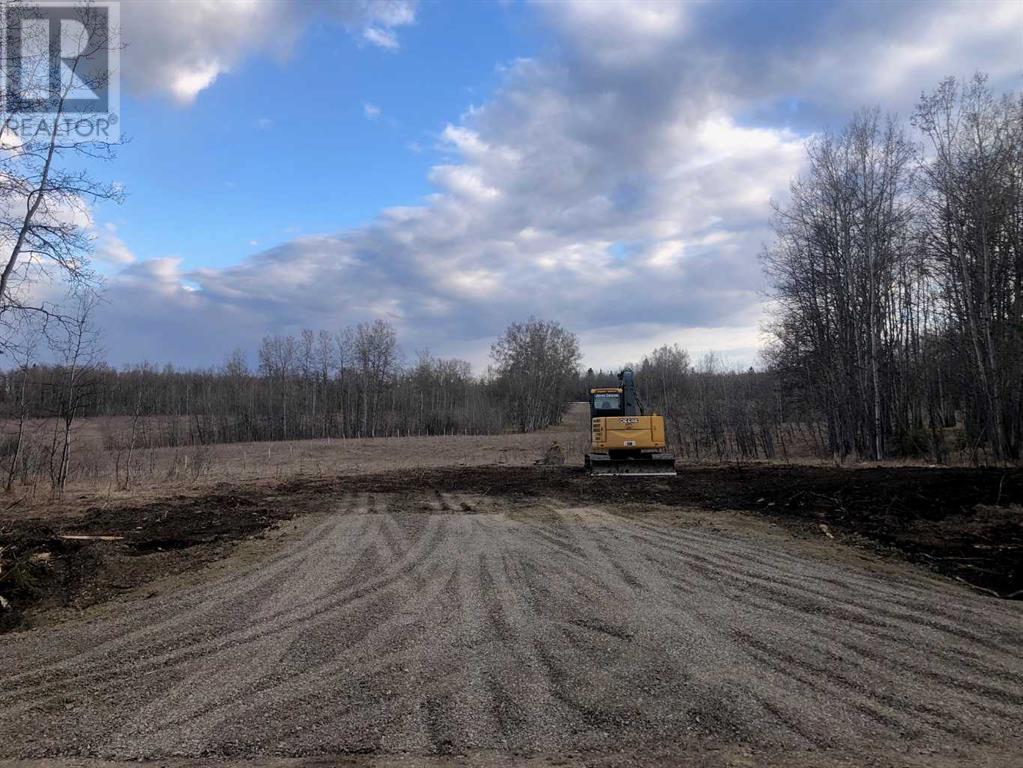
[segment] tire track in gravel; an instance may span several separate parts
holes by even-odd
[[[261,634],[260,639],[271,647],[290,645],[291,656],[302,661],[291,668],[287,664],[258,665],[255,681],[247,686],[245,703],[224,696],[220,685],[204,686],[210,696],[185,717],[175,717],[173,708],[144,712],[132,723],[135,727],[117,737],[121,750],[127,750],[129,744],[139,738],[140,731],[163,718],[165,726],[189,726],[190,738],[211,733],[226,720],[263,709],[272,704],[285,704],[318,688],[321,679],[360,660],[359,651],[368,648],[374,655],[381,637],[395,624],[409,621],[414,612],[405,610],[411,604],[427,605],[448,585],[440,573],[450,575],[442,557],[437,556],[438,546],[429,548],[395,579],[373,591],[371,597],[360,604],[361,621],[340,610],[322,612],[315,623],[277,625],[272,631]],[[417,580],[418,571],[424,571],[417,589],[407,589],[403,600],[396,595],[395,583]],[[309,635],[323,625],[332,630],[330,637],[309,643]],[[181,685],[190,687],[203,678],[191,674]],[[304,642],[310,646],[310,655],[294,650]],[[326,645],[327,654],[320,660],[313,651]],[[389,617],[377,622],[372,620],[377,614]],[[230,654],[238,650],[238,645],[226,648]],[[340,657],[335,653],[338,649],[345,651]]]
[[[751,608],[773,613],[786,613],[794,619],[802,618],[806,624],[802,631],[816,635],[825,643],[834,643],[858,633],[865,637],[864,646],[859,650],[868,657],[879,641],[902,642],[910,630],[931,629],[943,634],[945,628],[926,621],[916,626],[910,621],[880,623],[864,619],[864,613],[848,610],[848,605],[836,605],[819,594],[820,600],[808,602],[792,598],[793,593],[784,588],[787,579],[777,573],[770,581],[749,577],[749,581],[756,583],[756,588],[736,592],[733,599]],[[969,691],[980,690],[989,698],[1007,700],[1014,705],[1023,705],[1023,697],[1018,694],[1021,675],[1008,669],[993,668],[991,662],[999,660],[1004,649],[998,644],[980,643],[966,655],[954,648],[948,648],[924,636],[917,639],[930,655],[939,656],[955,666],[956,675],[936,673],[911,663],[901,662],[902,669],[908,673],[928,675],[935,680]],[[706,570],[694,563],[707,561],[689,555],[689,565],[708,577],[708,582],[736,583],[732,566],[716,570]],[[841,633],[818,630],[816,626],[822,617],[844,619]],[[973,658],[978,650],[986,651],[985,664],[978,667]],[[1001,687],[989,684],[992,680],[1005,685]],[[857,647],[846,643],[847,651]],[[835,595],[833,599],[842,600],[841,595]]]
[[[734,560],[727,558],[722,558],[724,567],[711,573],[711,579],[721,579],[729,577],[733,571],[741,564]],[[992,695],[996,697],[1004,697],[1015,698],[1011,691],[992,687],[986,687],[981,683],[974,687],[979,688],[983,694]],[[821,637],[822,641],[836,643],[840,640],[834,633],[822,632],[816,634]],[[864,706],[859,709],[869,713],[874,717],[884,719],[884,714],[868,706]],[[966,681],[948,676],[943,678],[939,676],[935,679],[951,682],[955,685],[959,686],[963,686]],[[944,724],[939,720],[934,720],[933,724],[936,729],[943,730],[948,730],[954,733],[960,732],[953,727],[944,727]],[[928,712],[934,709],[925,705],[919,708],[919,714],[926,716]],[[902,668],[910,672],[919,672],[919,670],[913,666],[904,664]],[[831,611],[827,613],[843,616],[843,612],[837,611]],[[1004,715],[1005,711],[988,710],[1000,715]],[[967,684],[978,682],[975,680],[970,680]],[[849,618],[846,612],[843,618]],[[980,703],[974,702],[975,706]],[[704,558],[704,563],[708,560]],[[716,561],[719,565],[721,561]],[[678,563],[674,563],[676,568]],[[870,626],[875,626],[873,622]],[[941,629],[946,629],[946,627],[941,627]]]
[[[945,613],[940,602],[929,601],[933,590],[933,579],[923,584],[915,584],[905,579],[899,581],[898,588],[889,588],[886,581],[871,575],[861,575],[853,571],[843,575],[843,580],[833,579],[819,573],[807,575],[804,568],[799,568],[794,572],[789,568],[778,568],[782,566],[801,565],[805,560],[773,550],[769,559],[761,556],[761,549],[755,542],[743,540],[732,534],[713,534],[687,529],[687,537],[694,542],[701,542],[713,549],[718,549],[722,537],[730,541],[725,553],[740,558],[743,563],[754,563],[775,571],[780,571],[791,579],[803,580],[840,589],[855,587],[865,596],[886,601],[899,609],[916,610],[921,599],[929,602],[928,608],[932,613],[961,623],[963,606],[957,606],[959,613]],[[677,534],[662,526],[636,521],[638,527],[659,537],[668,544],[677,541]]]
[[[815,626],[821,619],[798,602],[773,600],[759,597],[765,589],[762,584],[758,589],[738,593],[741,600],[753,608],[755,602],[770,603],[770,610],[763,615],[777,615],[780,609],[795,618],[802,618],[806,626],[801,628],[801,635],[818,638],[818,645],[832,648],[841,647],[848,651],[879,662],[870,702],[857,701],[854,688],[843,674],[834,668],[835,659],[813,669],[805,684],[810,688],[824,680],[839,684],[836,688],[821,689],[832,695],[843,696],[868,717],[884,721],[886,716],[882,710],[872,705],[878,701],[924,717],[939,710],[932,704],[917,704],[908,700],[895,703],[883,691],[889,667],[895,666],[908,675],[921,675],[956,690],[963,709],[983,710],[1000,717],[1011,716],[1018,698],[1012,687],[1018,675],[1002,678],[990,666],[985,669],[986,679],[993,677],[1006,681],[1006,688],[999,688],[973,678],[934,672],[905,661],[867,650],[878,647],[878,639],[905,644],[908,625],[903,625],[903,633],[886,633],[883,638],[869,633],[876,625],[872,623],[865,628],[854,626],[834,630]],[[793,655],[786,656],[792,647],[798,647],[800,638],[792,638],[781,622],[777,632],[769,633],[759,649],[758,661],[782,676],[798,674],[799,665]],[[946,706],[938,716],[930,718],[933,728],[960,735],[964,732],[957,726],[944,724],[950,708],[954,713],[962,709]],[[854,645],[845,639],[858,632],[866,636],[865,646]],[[713,573],[712,577],[723,580],[731,577],[731,567]],[[784,657],[782,664],[771,664],[770,652]],[[862,665],[857,671],[869,682]],[[951,659],[961,665],[965,660],[960,656]],[[702,619],[714,624],[714,619],[700,614]],[[744,641],[747,649],[755,647],[751,641]],[[933,628],[925,623],[927,629]]]
[[[212,619],[223,613],[223,606],[246,599],[257,604],[272,597],[278,578],[292,563],[319,559],[326,554],[323,538],[339,525],[340,518],[335,516],[318,526],[299,542],[293,553],[270,564],[264,573],[255,568],[248,571],[249,579],[239,575],[215,582],[208,586],[186,589],[161,604],[142,603],[126,607],[124,615],[107,622],[89,627],[76,642],[68,642],[73,653],[67,654],[63,645],[55,645],[56,658],[34,669],[9,676],[5,685],[0,691],[0,702],[21,697],[27,689],[39,693],[47,688],[47,683],[39,681],[49,679],[49,687],[65,686],[86,677],[100,677],[123,664],[123,657],[116,654],[148,639],[147,650],[151,653],[176,642],[191,642],[190,638],[175,631],[178,627],[203,618]],[[44,641],[50,629],[38,633]]]
[[[275,583],[271,594],[253,601],[255,607],[243,605],[244,591],[234,601],[242,606],[224,614],[230,622],[241,623],[241,629],[228,629],[222,634],[211,637],[210,626],[197,620],[193,631],[166,635],[166,642],[147,645],[145,656],[135,664],[114,660],[105,665],[97,665],[87,671],[53,681],[49,688],[64,687],[69,683],[83,683],[91,678],[102,679],[115,666],[119,672],[143,672],[148,668],[156,668],[243,643],[258,641],[273,635],[279,626],[308,624],[341,605],[349,606],[400,578],[401,567],[408,566],[413,553],[409,552],[406,556],[392,563],[372,579],[345,586],[340,592],[313,600],[297,598],[288,581]],[[337,563],[330,550],[339,549],[336,541],[325,539],[323,546],[307,552],[303,559],[314,564]],[[426,535],[417,542],[417,548],[426,550],[439,544],[437,526],[433,526],[432,535]],[[165,623],[157,628],[130,634],[120,646],[167,627]],[[191,613],[190,618],[202,619],[221,612],[218,606]],[[362,546],[373,538],[363,529],[355,539]],[[356,566],[365,560],[366,551],[364,546],[357,553]],[[187,623],[181,620],[168,622],[172,631]],[[269,599],[274,608],[268,613],[259,609]],[[33,706],[37,703],[29,699],[19,703],[19,707]],[[24,699],[24,686],[10,695],[22,694],[19,698]],[[47,686],[41,685],[35,688],[36,693],[47,690]],[[340,522],[327,535],[342,529]],[[249,621],[250,615],[259,616],[258,622]],[[277,601],[290,605],[282,609]],[[373,555],[370,560],[377,562],[381,559]]]
[[[195,616],[215,614],[220,605],[250,595],[257,595],[262,588],[272,590],[281,573],[297,563],[320,557],[332,533],[341,523],[343,515],[351,511],[352,498],[346,495],[338,504],[337,511],[318,524],[295,544],[255,565],[244,568],[204,585],[185,589],[169,596],[159,604],[141,603],[138,607],[126,606],[124,614],[96,626],[83,645],[87,650],[67,656],[59,645],[54,648],[64,657],[28,674],[51,675],[81,666],[103,669],[93,661],[108,656],[119,648],[149,636],[158,636],[162,632]],[[0,691],[0,703],[7,694],[19,692],[13,685],[24,679],[25,673],[10,675],[7,680],[10,685]],[[140,629],[138,625],[139,612],[146,613],[147,621]],[[45,631],[37,634],[45,638]]]
[[[830,608],[836,596],[836,590],[818,589],[789,575],[789,570],[776,563],[769,563],[704,540],[698,551],[676,540],[672,543],[656,541],[648,537],[632,534],[635,539],[676,555],[686,550],[683,555],[687,560],[704,568],[716,578],[737,583],[745,580],[756,584],[758,588],[782,599],[806,600],[796,608],[820,610]],[[851,583],[841,583],[838,588],[842,601],[838,609],[852,608],[860,611],[863,620],[869,623],[877,621],[876,617],[902,624],[910,622],[914,625],[922,624],[938,631],[953,635],[972,644],[979,644],[989,651],[1012,651],[1012,646],[993,642],[989,636],[980,635],[962,623],[962,618],[944,612],[942,604],[927,600],[926,611],[919,610],[920,599],[914,607],[891,599],[877,598],[873,603]],[[750,572],[747,565],[752,562],[762,566],[763,574]],[[857,599],[853,599],[855,589]]]
[[[885,743],[933,748],[954,744],[1009,745],[1023,736],[1023,608],[917,578],[901,579],[809,557],[779,541],[634,519],[600,508],[487,500],[483,510],[474,498],[437,489],[427,497],[365,494],[342,499],[335,512],[257,567],[247,567],[203,586],[127,605],[123,616],[6,636],[0,664],[12,672],[0,686],[0,756],[67,755],[122,757],[308,755],[376,751],[444,754],[464,750],[557,751],[671,744],[695,739],[797,749],[859,749]]]
[[[379,610],[377,603],[390,598],[392,587],[403,579],[407,572],[421,566],[420,560],[428,557],[438,544],[438,536],[423,540],[422,553],[416,551],[416,558],[403,558],[399,563],[403,568],[393,567],[371,580],[356,587],[343,590],[344,597],[335,597],[314,606],[312,610],[300,614],[288,613],[274,614],[273,621],[249,626],[244,629],[188,649],[187,655],[167,655],[153,659],[150,666],[166,667],[169,662],[184,663],[202,655],[213,653],[243,651],[250,645],[268,642],[280,644],[282,632],[313,632],[320,626],[354,610],[356,613]],[[291,593],[289,584],[284,584],[281,591],[285,599]]]

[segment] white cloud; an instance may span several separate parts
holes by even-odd
[[[741,44],[732,46],[724,56],[714,35],[688,37],[689,54],[698,58],[705,76],[718,80],[730,100],[740,107],[792,99],[819,121],[831,116],[842,119],[856,108],[878,104],[905,117],[911,112],[922,90],[933,88],[946,75],[968,77],[978,70],[988,73],[997,89],[1018,89],[1023,68],[1023,45],[1019,42],[1023,21],[1023,4],[1016,0],[936,0],[926,3],[810,3],[787,6],[762,6],[760,15],[742,4],[710,4],[695,6],[699,24],[716,30],[739,29]],[[769,25],[770,34],[760,33],[760,21]]]
[[[122,76],[128,85],[138,91],[165,93],[182,103],[189,103],[219,77],[235,68],[248,56],[262,53],[284,58],[293,50],[305,27],[313,20],[319,18],[338,24],[360,38],[389,49],[397,47],[396,28],[414,23],[416,0],[258,0],[211,0],[188,2],[133,0],[121,5],[122,40],[126,47],[122,59]]]
[[[725,327],[685,327],[665,326],[649,323],[626,323],[583,332],[580,336],[580,345],[584,352],[583,365],[590,367],[619,368],[627,364],[638,364],[643,356],[659,346],[677,344],[688,351],[691,361],[695,366],[705,354],[714,353],[726,369],[747,367],[755,362],[764,342],[758,323],[754,322],[750,324]],[[636,345],[636,339],[643,339],[644,344]]]
[[[116,226],[111,223],[106,223],[97,238],[94,251],[94,258],[102,264],[115,267],[121,267],[135,262],[136,258],[132,252],[118,235]]]
[[[838,21],[829,34],[829,42],[834,44],[833,53],[818,53],[814,67],[818,81],[847,82],[849,97],[864,102],[878,101],[910,107],[922,88],[932,88],[937,79],[950,74],[968,77],[981,68],[998,82],[1010,82],[1017,87],[1023,70],[1023,4],[1017,0],[989,0],[983,3],[949,2],[937,4],[931,13],[920,13],[918,8],[909,8],[890,21],[897,27],[892,36],[868,35],[863,27],[854,28],[853,34],[842,34],[842,23],[857,20],[853,12]]]
[[[363,32],[363,38],[368,42],[379,47],[390,50],[396,50],[399,46],[396,35],[391,31],[375,26],[368,26]]]
[[[662,55],[664,47],[676,45],[687,29],[690,16],[698,3],[668,2],[656,0],[550,0],[538,3],[556,27],[571,39],[581,41],[589,50],[589,55],[606,66],[618,68],[658,58]]]
[[[364,116],[369,120],[375,120],[380,116],[381,112],[380,108],[372,103],[364,102],[363,107]]]

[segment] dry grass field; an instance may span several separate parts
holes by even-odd
[[[179,491],[226,482],[237,483],[298,477],[320,477],[404,469],[455,466],[529,466],[542,459],[555,442],[562,449],[566,465],[581,467],[586,445],[584,425],[585,411],[577,406],[566,415],[566,423],[541,432],[492,435],[456,435],[304,440],[135,449],[128,494],[122,490],[127,451],[108,448],[111,434],[125,434],[131,429],[127,417],[81,419],[75,426],[72,475],[68,484],[69,496],[81,495],[121,499],[173,490]],[[9,504],[21,498],[24,507],[46,506],[50,490],[47,478],[42,474],[32,482],[16,484]],[[52,431],[52,422],[36,420],[27,429],[36,439],[44,441]],[[7,424],[1,434],[12,435],[16,430],[15,424]]]

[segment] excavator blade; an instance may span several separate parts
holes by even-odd
[[[668,453],[655,453],[627,458],[612,458],[605,454],[586,454],[586,466],[590,474],[594,476],[676,476],[674,455]]]

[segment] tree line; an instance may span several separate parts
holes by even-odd
[[[762,352],[762,370],[723,371],[712,354],[693,366],[684,349],[663,346],[635,364],[641,395],[667,418],[669,440],[682,458],[724,460],[812,456],[845,459],[921,458],[936,462],[1018,461],[1023,451],[1023,94],[996,96],[982,74],[965,83],[949,78],[921,98],[908,125],[875,109],[860,110],[841,131],[822,133],[807,142],[807,171],[793,182],[788,200],[775,205],[773,244],[762,254],[773,306],[767,329],[773,339]],[[584,383],[613,383],[611,374],[589,372]]]
[[[216,369],[182,371],[145,364],[118,370],[104,364],[86,316],[62,346],[47,339],[41,346],[59,362],[42,365],[30,353],[22,354],[19,365],[0,374],[0,411],[6,419],[0,458],[6,486],[47,474],[54,488],[62,489],[68,477],[75,424],[84,418],[99,418],[104,449],[114,454],[127,484],[133,462],[144,449],[258,441],[496,433],[509,430],[534,431],[558,423],[578,378],[579,347],[574,335],[556,323],[535,319],[511,325],[492,347],[493,363],[482,376],[473,376],[468,362],[422,354],[406,365],[394,327],[381,319],[334,332],[306,330],[297,335],[270,335],[263,339],[251,368],[242,349],[233,351]],[[37,342],[22,343],[18,349],[35,350],[41,345]]]
[[[792,184],[790,199],[775,210],[776,243],[763,256],[776,301],[768,359],[788,395],[813,408],[826,432],[826,448],[837,457],[923,454],[942,462],[952,450],[967,451],[974,460],[1019,460],[1023,446],[1023,95],[995,96],[982,74],[963,84],[951,77],[921,98],[910,122],[920,139],[912,140],[905,124],[876,110],[860,111],[841,132],[823,134],[808,143],[808,171]]]

